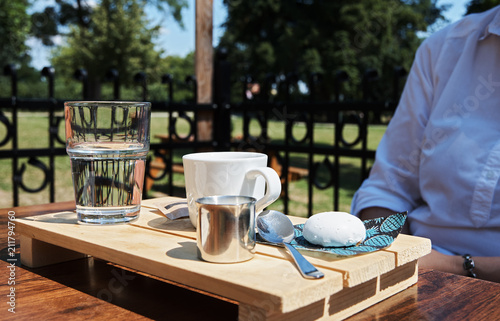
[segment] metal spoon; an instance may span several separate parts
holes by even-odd
[[[304,278],[318,279],[324,277],[323,273],[317,269],[300,254],[294,247],[289,244],[295,237],[293,224],[287,216],[280,212],[272,210],[266,210],[259,214],[256,221],[259,234],[263,239],[271,243],[280,244],[285,246],[291,254],[301,273]]]

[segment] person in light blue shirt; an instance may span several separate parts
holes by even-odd
[[[461,20],[437,32],[424,41],[417,51],[415,59],[397,109],[376,152],[376,160],[369,176],[355,194],[352,203],[352,213],[363,219],[386,216],[395,212],[408,211],[407,230],[410,234],[430,238],[433,245],[433,252],[420,260],[420,266],[500,282],[500,39],[500,5],[484,13],[468,15]]]

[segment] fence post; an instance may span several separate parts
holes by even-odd
[[[88,75],[86,70],[82,68],[78,69],[77,69],[74,74],[74,78],[77,80],[82,81],[82,86],[83,84],[82,90],[82,94],[83,100],[87,100],[89,96],[88,87]]]
[[[334,86],[335,94],[335,101],[338,102],[340,101],[340,98],[341,84],[349,80],[349,77],[347,73],[343,70],[340,70],[336,73],[335,78]]]
[[[262,93],[262,97],[263,101],[268,102],[270,101],[270,97],[273,86],[276,82],[276,75],[275,75],[272,73],[267,73],[265,79]]]
[[[145,73],[141,71],[141,72],[136,73],[134,77],[134,82],[138,83],[141,85],[142,91],[142,100],[145,101],[147,100],[147,77]]]
[[[247,75],[242,77],[241,76],[242,90],[242,101],[248,101],[249,99],[247,95],[248,87],[248,85],[252,83],[254,81],[252,77],[253,76]]]
[[[397,105],[399,101],[400,91],[400,80],[405,77],[407,76],[407,72],[405,68],[400,66],[398,66],[394,68],[393,98],[393,102]]]
[[[230,78],[231,74],[231,68],[230,63],[226,60],[227,56],[227,52],[224,48],[217,52],[214,66],[213,89],[213,94],[214,102],[218,107],[216,111],[217,115],[214,120],[214,138],[217,143],[217,148],[223,150],[228,150],[230,146],[231,126],[230,108],[231,90],[231,82]]]
[[[113,99],[115,100],[119,100],[120,94],[120,88],[119,71],[115,69],[113,68],[109,70],[108,71],[105,78],[109,81],[113,81]]]
[[[365,71],[365,72],[362,79],[362,87],[363,101],[365,102],[369,102],[372,95],[369,84],[374,81],[379,79],[379,77],[378,72],[374,69],[370,68]],[[377,124],[381,124],[381,111],[379,110],[374,110],[373,113],[374,119],[373,117],[373,122]]]
[[[192,87],[193,97],[193,103],[195,103],[195,105],[198,101],[198,82],[196,76],[192,75],[188,75],[187,77],[186,75],[185,81],[186,85],[192,84],[193,88]]]
[[[55,202],[55,175],[54,171],[55,165],[54,153],[53,153],[55,138],[58,132],[58,122],[55,121],[54,113],[56,102],[54,98],[54,77],[55,71],[53,67],[44,67],[42,70],[42,75],[48,79],[48,85],[49,113],[49,147],[52,151],[49,157],[49,164],[48,179],[50,183],[49,188],[49,193],[50,203]]]
[[[164,84],[168,84],[168,100],[169,104],[172,104],[173,102],[173,76],[170,74],[164,74],[161,79],[161,83]]]
[[[12,163],[12,173],[13,195],[13,207],[19,206],[19,183],[17,175],[18,171],[18,145],[17,128],[18,124],[17,117],[17,71],[15,65],[11,64],[4,67],[4,73],[5,77],[10,75],[11,81],[11,99],[12,117],[12,121],[10,125],[10,132],[12,136],[12,148],[13,152]]]

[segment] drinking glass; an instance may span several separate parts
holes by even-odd
[[[70,159],[78,219],[79,223],[98,224],[110,224],[130,222],[138,218],[140,210],[145,171],[146,156],[149,150],[151,104],[147,102],[84,101],[65,102],[66,149]]]

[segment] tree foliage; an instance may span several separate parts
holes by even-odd
[[[56,0],[30,16],[27,12],[30,3],[24,0],[14,1],[0,0],[0,39],[4,45],[0,47],[0,63],[22,63],[16,74],[21,81],[19,85],[19,94],[24,97],[43,97],[47,95],[47,84],[41,83],[41,73],[28,66],[30,58],[24,41],[30,36],[40,39],[43,44],[54,48],[51,62],[56,71],[55,94],[57,98],[74,99],[82,94],[82,84],[73,78],[76,69],[85,69],[88,77],[88,99],[112,99],[114,95],[113,84],[107,81],[106,73],[112,68],[118,71],[121,90],[121,99],[138,99],[143,94],[140,85],[134,82],[134,75],[140,71],[145,72],[148,89],[148,99],[157,100],[168,99],[167,85],[160,83],[166,73],[173,75],[174,98],[178,101],[186,100],[192,98],[192,91],[183,80],[194,73],[194,58],[192,53],[183,58],[174,56],[163,57],[163,52],[155,47],[154,41],[160,29],[159,21],[148,21],[144,8],[152,8],[162,16],[171,15],[177,23],[183,27],[181,12],[187,5],[187,0],[100,0],[96,2],[88,0]],[[0,77],[0,96],[4,97],[10,95],[7,77]],[[63,45],[57,45],[56,38],[61,36]]]
[[[467,14],[483,12],[492,8],[500,4],[500,0],[471,0],[467,7]]]
[[[4,64],[11,63],[25,63],[29,58],[25,42],[28,37],[30,28],[30,21],[29,16],[26,11],[29,4],[27,0],[10,1],[8,0],[0,0],[0,43],[2,44],[0,50],[0,63]]]
[[[436,0],[367,0],[343,1],[297,0],[293,1],[265,0],[244,1],[238,0],[223,0],[228,9],[226,29],[219,46],[227,48],[235,73],[241,75],[250,74],[262,83],[269,73],[277,75],[295,74],[306,83],[312,73],[320,73],[324,84],[321,98],[332,99],[334,92],[332,85],[339,70],[345,71],[350,79],[344,90],[351,96],[359,95],[361,82],[364,72],[368,69],[375,69],[381,77],[380,88],[375,92],[382,93],[386,98],[391,92],[394,67],[401,66],[408,70],[412,62],[414,53],[420,43],[419,32],[425,32],[428,26],[442,18],[441,13],[442,7],[436,7]]]
[[[155,48],[154,41],[160,30],[160,25],[151,25],[145,13],[146,0],[101,0],[97,6],[91,8],[82,6],[82,2],[78,0],[78,6],[66,10],[68,1],[58,0],[59,10],[55,14],[58,18],[56,26],[67,22],[70,30],[65,34],[66,44],[56,48],[51,62],[58,72],[68,79],[72,76],[75,70],[82,68],[86,70],[88,79],[89,98],[98,99],[101,95],[100,89],[108,70],[115,69],[119,75],[121,84],[127,87],[133,84],[134,75],[140,71],[145,72],[150,82],[159,81],[164,70],[161,70],[163,52]],[[175,16],[186,3],[182,0],[167,0],[166,4],[175,4],[173,12],[174,17],[180,20],[180,15]],[[53,27],[48,26],[40,35],[47,35],[46,43],[50,45],[51,30],[58,34],[58,29],[54,31]],[[165,4],[165,0],[157,0],[154,5],[159,6]],[[47,8],[43,11],[47,13]]]
[[[52,64],[57,67],[58,71],[71,75],[77,68],[84,68],[87,72],[91,91],[89,95],[96,98],[100,96],[99,88],[107,71],[113,68],[117,70],[124,85],[130,85],[134,74],[139,71],[150,71],[156,67],[161,55],[154,50],[153,39],[158,31],[158,27],[146,28],[145,14],[140,3],[136,1],[117,0],[113,1],[104,0],[92,12],[87,27],[75,24],[71,25],[67,38],[67,45],[58,48],[52,60]]]
[[[47,6],[42,11],[33,13],[32,16],[33,24],[31,30],[32,35],[40,39],[45,45],[50,46],[54,45],[53,37],[61,34],[61,27],[72,25],[77,25],[83,28],[89,28],[91,21],[90,22],[93,9],[93,2],[84,0],[55,0],[54,5]],[[163,13],[171,14],[176,22],[183,27],[181,11],[187,6],[186,0],[162,0],[146,1],[144,0],[139,2],[143,7],[146,5],[154,6]],[[129,3],[127,1],[112,3],[117,6]]]

